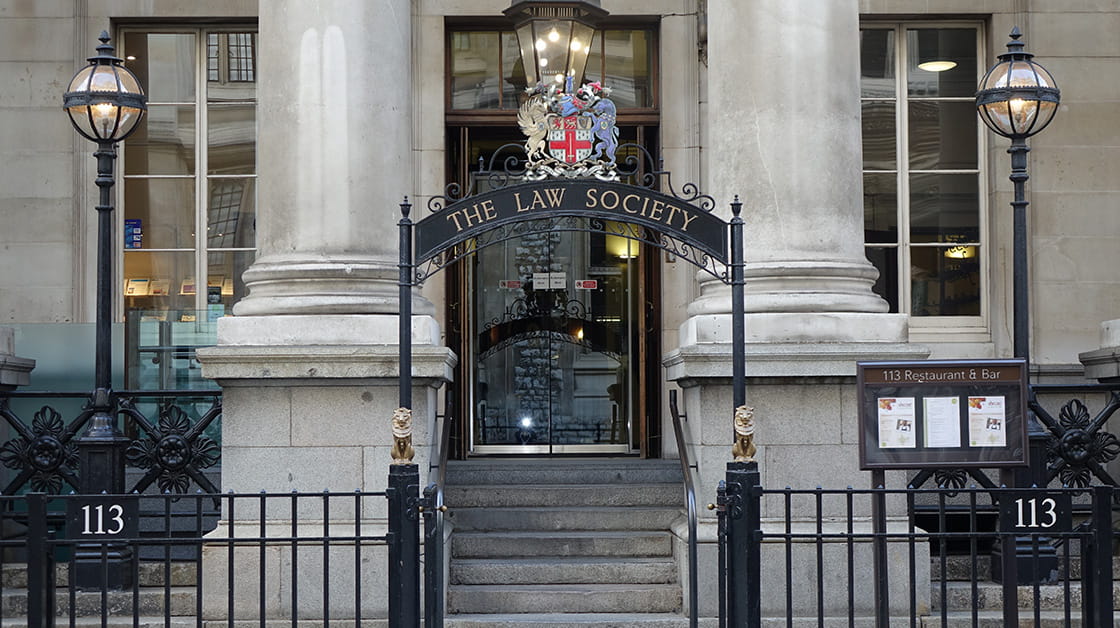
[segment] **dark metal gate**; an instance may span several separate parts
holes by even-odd
[[[720,626],[760,626],[762,617],[783,619],[792,627],[795,618],[816,619],[817,625],[864,625],[872,617],[876,625],[1047,626],[1113,627],[1113,547],[1112,508],[1117,490],[1110,485],[1081,488],[938,488],[811,490],[762,488],[756,462],[730,463],[718,493]],[[937,517],[934,531],[921,529],[914,518],[920,509]],[[992,569],[999,563],[1019,573],[1003,572],[1001,582],[992,582]],[[1055,550],[1058,558],[1055,569],[1044,557]],[[1017,550],[1019,560],[1002,560]],[[946,524],[951,514],[961,525]]]

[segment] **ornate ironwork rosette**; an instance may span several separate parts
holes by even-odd
[[[1116,484],[1103,466],[1116,458],[1120,453],[1120,441],[1112,434],[1102,429],[1107,416],[1091,417],[1087,408],[1079,399],[1073,399],[1062,406],[1056,425],[1051,417],[1043,414],[1038,415],[1051,433],[1047,446],[1047,463],[1051,478],[1057,477],[1063,485],[1083,488],[1089,486],[1093,477],[1112,485]]]
[[[18,486],[27,481],[34,492],[60,493],[64,479],[75,487],[79,484],[75,472],[78,467],[78,455],[73,439],[73,432],[67,430],[59,412],[49,406],[43,406],[34,416],[30,429],[20,422],[11,420],[5,406],[4,415],[20,435],[0,445],[0,462],[6,467],[20,472],[10,486]]]
[[[162,492],[186,493],[193,479],[201,487],[213,493],[216,489],[200,471],[214,466],[220,458],[220,446],[193,425],[187,414],[177,406],[167,406],[161,411],[157,426],[153,429],[146,427],[147,437],[132,441],[126,453],[127,459],[133,466],[148,470],[136,489],[141,491],[154,480]],[[131,412],[137,412],[132,404],[122,400],[122,409]]]

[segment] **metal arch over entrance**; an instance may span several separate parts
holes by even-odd
[[[745,341],[743,287],[743,224],[739,199],[731,203],[732,218],[727,222],[712,213],[712,198],[696,194],[687,198],[665,194],[643,186],[591,179],[560,179],[516,183],[462,198],[434,197],[429,205],[433,212],[414,224],[410,216],[412,205],[406,200],[400,205],[402,217],[399,223],[399,345],[400,357],[398,414],[408,418],[393,430],[400,440],[411,440],[411,346],[412,290],[434,274],[459,260],[486,247],[527,234],[556,231],[579,231],[605,234],[636,240],[670,252],[732,287],[733,400],[736,408],[745,405]]]
[[[675,197],[641,187],[616,182],[548,180],[511,186],[463,199],[415,224],[415,259],[423,261],[485,232],[517,222],[562,216],[591,218],[642,226],[691,245],[720,262],[729,264],[729,225],[711,213]]]

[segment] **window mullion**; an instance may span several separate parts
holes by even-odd
[[[896,135],[898,139],[898,147],[896,151],[896,165],[898,188],[898,256],[899,306],[899,312],[912,314],[912,293],[910,235],[909,135],[908,130],[909,118],[907,92],[906,88],[908,79],[906,29],[905,25],[896,26],[895,47],[895,56],[897,63],[895,94],[896,112]]]
[[[207,230],[207,218],[206,214],[208,203],[207,185],[208,159],[208,114],[207,107],[208,67],[206,59],[207,31],[199,30],[197,37],[199,54],[196,69],[196,135],[195,224],[195,284],[194,307],[197,312],[195,320],[206,320],[204,313],[208,289],[206,238]],[[221,38],[219,38],[219,77],[221,77]]]

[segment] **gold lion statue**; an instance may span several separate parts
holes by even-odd
[[[735,440],[732,451],[735,462],[754,462],[757,449],[754,443],[754,432],[753,409],[744,405],[735,409],[734,416],[734,428]]]
[[[393,447],[391,453],[394,464],[411,464],[415,453],[411,443],[412,435],[412,414],[410,409],[401,407],[394,411],[392,421]]]

